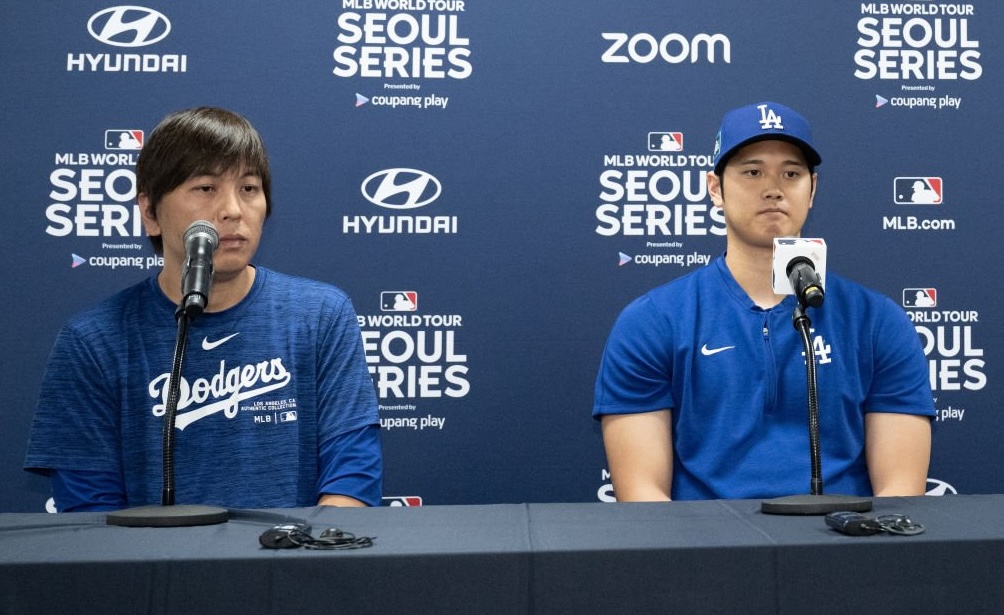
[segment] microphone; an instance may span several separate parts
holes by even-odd
[[[204,220],[197,220],[190,225],[184,234],[186,257],[182,270],[182,300],[179,306],[179,313],[184,312],[190,319],[194,319],[203,312],[207,304],[214,271],[213,264],[213,254],[219,243],[218,233],[211,223]]]
[[[819,307],[823,304],[824,294],[826,259],[826,245],[824,240],[816,238],[783,237],[774,239],[773,270],[773,291],[778,294],[795,294],[802,305],[806,307]]]
[[[790,283],[797,297],[802,304],[812,307],[820,307],[824,299],[824,290],[811,260],[803,256],[797,256],[788,263],[786,271]]]
[[[864,512],[872,509],[871,499],[842,495],[824,495],[820,430],[818,388],[814,344],[811,334],[811,323],[806,311],[808,307],[818,307],[822,304],[824,295],[826,243],[821,239],[807,239],[796,237],[774,238],[773,271],[773,289],[776,294],[795,294],[799,300],[792,313],[792,323],[801,338],[806,374],[808,431],[810,471],[810,494],[784,496],[761,502],[761,512],[768,514],[818,515],[839,511]]]
[[[182,369],[187,343],[190,322],[204,311],[207,304],[214,271],[213,254],[219,243],[218,233],[210,222],[198,219],[188,227],[183,236],[186,255],[181,274],[182,298],[175,311],[177,332],[162,429],[162,497],[160,506],[139,506],[109,513],[105,521],[111,525],[142,527],[183,527],[223,523],[229,521],[228,509],[212,506],[175,504],[175,484],[174,439]]]

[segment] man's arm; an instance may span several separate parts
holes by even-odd
[[[322,494],[319,499],[318,505],[349,507],[366,507],[368,505],[350,496],[330,494]]]
[[[334,302],[329,312],[328,331],[317,340],[321,368],[318,372],[318,432],[319,440],[317,501],[319,505],[346,506],[380,506],[382,497],[382,453],[376,391],[367,367],[362,335],[350,300],[344,295],[330,297]],[[369,423],[343,432],[347,424],[359,425]]]
[[[382,498],[382,458],[380,444],[380,424],[373,424],[341,434],[322,444],[320,450],[321,476],[319,486],[318,504],[338,506],[379,506]]]
[[[603,439],[615,494],[618,502],[638,501],[666,501],[671,499],[672,465],[673,459],[670,409],[652,412],[618,415],[604,415],[601,420]]]
[[[930,418],[926,416],[878,412],[868,412],[865,418],[865,443],[867,467],[875,496],[909,496],[924,495],[931,450],[931,429]]]

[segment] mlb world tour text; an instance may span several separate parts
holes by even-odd
[[[906,3],[901,4],[865,3],[860,6],[862,14],[869,15],[858,20],[858,50],[854,57],[857,68],[854,74],[858,79],[884,79],[953,80],[957,79],[978,80],[982,74],[980,43],[970,35],[968,16],[974,16],[974,6],[966,4]]]
[[[442,78],[463,79],[470,76],[473,69],[470,59],[469,39],[460,35],[458,14],[435,14],[425,13],[414,15],[406,11],[436,10],[463,11],[464,3],[457,0],[343,0],[343,8],[358,9],[376,8],[402,11],[392,14],[381,12],[344,12],[338,16],[338,45],[332,54],[336,65],[332,73],[338,77],[413,78]]]

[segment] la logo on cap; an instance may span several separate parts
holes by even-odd
[[[773,128],[779,130],[783,130],[784,128],[781,122],[781,118],[771,109],[770,110],[766,104],[758,105],[758,108],[761,116],[760,123],[761,128],[765,130]]]

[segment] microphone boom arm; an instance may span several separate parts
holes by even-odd
[[[178,400],[180,393],[180,382],[182,367],[186,350],[190,318],[187,312],[180,307],[176,312],[177,324],[177,334],[167,397],[162,433],[162,506],[173,506],[175,491],[174,434]]]
[[[812,344],[810,332],[811,322],[805,311],[805,307],[800,299],[793,312],[793,325],[800,335],[803,345],[805,357],[808,398],[808,426],[811,470],[810,487],[810,495],[823,495],[823,484],[821,462],[818,393],[815,353]]]

